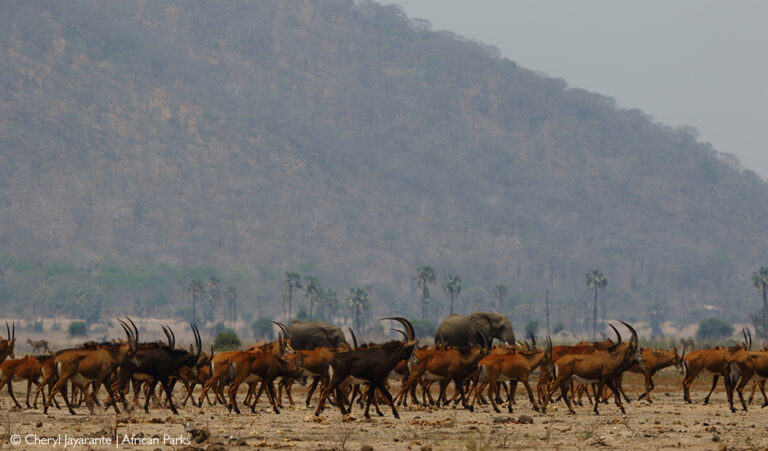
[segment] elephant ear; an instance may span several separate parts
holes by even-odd
[[[470,324],[475,331],[482,336],[482,334],[486,336],[488,340],[492,340],[493,338],[490,327],[491,318],[487,314],[479,313],[474,314],[470,315]]]

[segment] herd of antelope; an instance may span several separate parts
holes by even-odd
[[[265,392],[271,407],[278,414],[284,394],[292,406],[291,388],[296,381],[303,385],[312,378],[305,402],[308,408],[318,387],[319,396],[314,413],[318,417],[328,402],[336,405],[344,415],[350,412],[355,400],[365,406],[364,417],[369,418],[371,403],[380,416],[379,402],[388,404],[396,418],[400,418],[396,407],[409,403],[444,406],[452,403],[474,412],[476,403],[489,404],[496,413],[503,402],[511,413],[518,382],[524,386],[533,409],[544,413],[550,403],[562,400],[573,415],[573,399],[581,406],[582,395],[586,393],[596,415],[612,393],[617,407],[624,413],[624,401],[630,402],[622,387],[622,375],[627,371],[645,375],[645,391],[639,396],[650,402],[655,372],[674,365],[683,376],[684,401],[691,403],[689,390],[693,381],[705,370],[714,374],[711,390],[704,401],[705,405],[722,376],[730,409],[735,412],[733,394],[737,392],[743,409],[748,410],[742,391],[751,380],[762,390],[765,405],[764,379],[768,376],[768,348],[753,352],[751,334],[743,332],[744,342],[727,347],[678,353],[676,349],[640,349],[636,330],[622,322],[632,335],[627,342],[613,325],[616,338],[554,347],[548,337],[543,350],[534,341],[515,344],[503,343],[492,348],[487,339],[482,346],[457,347],[444,345],[420,346],[410,322],[402,317],[382,318],[400,323],[404,328],[401,340],[359,345],[350,328],[353,345],[294,350],[283,323],[276,323],[282,331],[277,341],[254,344],[244,351],[229,351],[216,354],[204,352],[198,329],[191,325],[195,343],[188,349],[177,346],[175,334],[169,327],[161,326],[167,341],[140,342],[138,329],[131,319],[119,320],[126,337],[103,343],[90,342],[77,347],[14,359],[15,327],[6,325],[7,338],[0,338],[0,390],[5,386],[17,409],[22,409],[14,394],[12,382],[27,381],[26,408],[37,408],[38,395],[43,394],[43,410],[46,414],[52,402],[59,408],[58,396],[73,415],[84,400],[91,413],[99,404],[99,392],[102,386],[108,394],[102,405],[119,413],[119,403],[128,411],[144,397],[143,410],[148,413],[151,398],[167,407],[177,415],[173,394],[177,382],[184,386],[183,406],[189,401],[195,406],[222,404],[239,414],[237,395],[243,383],[248,388],[244,403],[253,413],[260,398]],[[399,391],[392,395],[390,379],[401,378]],[[535,392],[528,379],[538,369]],[[37,385],[32,407],[30,400],[32,385]],[[447,388],[453,381],[454,395],[449,397]],[[198,384],[203,388],[198,397],[193,393]],[[133,388],[132,403],[125,398]],[[432,386],[438,384],[436,401]],[[156,385],[160,384],[164,391],[156,393]]]

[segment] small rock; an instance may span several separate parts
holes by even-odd
[[[504,416],[494,416],[492,420],[493,424],[502,424],[514,422],[512,417]]]
[[[713,435],[712,437],[712,441],[715,442],[720,442],[721,440],[720,436],[718,435]]]
[[[36,423],[36,427],[39,428],[43,426],[43,425],[42,421],[39,421]],[[754,425],[753,426],[754,428]]]
[[[431,446],[422,446],[421,449],[421,451],[432,451],[432,450]]]
[[[518,419],[518,423],[521,424],[533,424],[534,422],[533,418],[531,416],[527,415],[521,415]]]
[[[360,450],[361,451],[373,451],[374,448],[372,446],[368,445],[363,445]]]

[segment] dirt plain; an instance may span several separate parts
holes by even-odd
[[[681,448],[694,449],[768,449],[768,413],[760,408],[763,399],[759,394],[748,412],[730,413],[721,385],[708,405],[702,404],[712,377],[699,377],[691,394],[696,404],[684,404],[679,375],[671,370],[657,376],[652,403],[634,401],[626,407],[627,415],[622,415],[614,404],[602,405],[599,416],[593,415],[591,406],[576,407],[577,415],[570,415],[562,401],[552,405],[546,415],[533,411],[520,386],[513,412],[494,413],[488,405],[480,405],[474,413],[461,409],[410,406],[399,408],[401,419],[395,419],[389,408],[382,408],[385,416],[365,420],[361,409],[355,407],[350,416],[342,417],[337,408],[329,406],[319,418],[313,417],[313,408],[303,408],[304,388],[295,386],[293,395],[298,405],[284,407],[279,415],[272,412],[263,398],[258,405],[256,413],[229,414],[224,406],[196,408],[186,405],[176,417],[167,409],[155,405],[147,415],[139,409],[117,415],[98,407],[91,416],[83,405],[76,416],[52,407],[47,417],[40,409],[15,410],[7,393],[0,394],[0,439],[3,449],[64,449],[66,439],[80,439],[80,445],[70,442],[66,449],[228,449],[239,447],[268,449],[325,450],[372,450],[546,449],[581,449],[604,448],[639,449]],[[640,392],[642,380],[637,375],[627,375],[624,387],[633,399]],[[14,388],[17,398],[23,403],[24,387],[17,383]],[[181,401],[181,390],[177,389],[175,399]]]

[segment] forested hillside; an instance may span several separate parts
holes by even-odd
[[[64,292],[64,302],[94,285],[112,312],[131,311],[135,299],[159,299],[156,312],[164,315],[189,302],[184,274],[216,274],[239,287],[241,309],[273,315],[280,311],[281,282],[286,269],[317,278],[344,298],[351,287],[371,285],[371,313],[399,312],[419,315],[415,268],[430,264],[437,273],[432,316],[444,316],[446,298],[439,286],[448,272],[462,276],[461,309],[495,306],[492,287],[503,282],[509,288],[508,311],[517,302],[516,322],[541,316],[540,301],[548,289],[558,318],[577,328],[591,298],[584,281],[586,272],[599,267],[609,280],[604,293],[608,314],[646,320],[649,305],[664,305],[666,317],[689,321],[702,314],[704,305],[736,307],[727,317],[738,321],[759,307],[759,295],[749,282],[753,270],[768,262],[768,185],[752,172],[733,167],[690,129],[670,129],[639,110],[618,109],[612,99],[579,89],[501,58],[494,48],[430,29],[428,22],[409,19],[397,8],[363,0],[193,2],[15,1],[0,3],[0,255],[0,301],[23,316]],[[112,287],[99,282],[107,272],[142,276]],[[154,276],[167,275],[163,283],[141,283]]]

